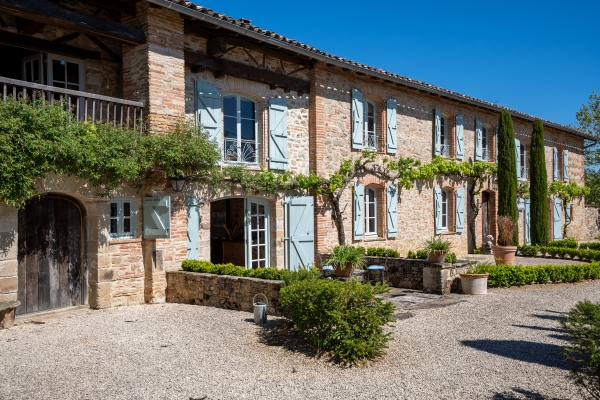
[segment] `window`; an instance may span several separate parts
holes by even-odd
[[[449,199],[448,193],[446,190],[442,190],[441,195],[442,193],[441,212],[441,229],[444,231],[448,231],[448,219],[449,215],[448,210],[448,197]]]
[[[447,117],[442,114],[440,117],[440,155],[444,157],[448,157],[450,152],[449,140],[448,136],[447,123]]]
[[[364,101],[364,108],[365,114],[364,116],[365,148],[373,150],[377,150],[376,118],[376,108],[374,103],[368,100]]]
[[[488,134],[488,130],[486,126],[482,126],[482,160],[485,161],[489,161],[490,159],[490,148],[489,144],[490,142]]]
[[[527,164],[526,162],[527,158],[526,155],[526,151],[527,149],[525,144],[521,143],[520,146],[520,165],[521,169],[520,176],[522,180],[527,180],[528,178]]]
[[[365,191],[365,235],[369,236],[370,235],[372,236],[377,235],[377,192],[376,188],[371,187],[367,187]]]
[[[257,153],[258,144],[257,137],[257,108],[254,102],[244,97],[237,95],[228,95],[223,98],[224,130],[224,158],[226,162],[256,164],[258,160]]]
[[[136,237],[136,199],[112,199],[110,202],[110,236],[115,239],[122,238],[132,238]]]
[[[23,65],[23,80],[30,82],[44,84],[51,86],[79,91],[85,90],[85,84],[84,63],[82,60],[51,54],[38,53],[38,54],[24,58],[22,61]]]

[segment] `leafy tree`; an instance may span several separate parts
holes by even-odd
[[[498,130],[498,173],[498,216],[510,216],[516,223],[518,220],[517,197],[517,192],[518,184],[516,168],[516,154],[514,128],[510,114],[507,110],[503,110],[500,116]],[[518,245],[518,227],[516,227],[513,238],[513,245]]]
[[[598,142],[585,140],[585,180],[586,186],[590,188],[590,194],[586,196],[586,203],[591,204],[600,205],[600,170],[598,166],[600,162],[600,146]],[[600,95],[594,91],[589,97],[589,104],[582,104],[581,108],[576,114],[578,124],[577,128],[600,139]]]
[[[543,125],[541,119],[535,119],[533,126],[533,131],[531,140],[530,161],[531,166],[530,169],[530,199],[531,203],[530,216],[530,227],[531,241],[532,245],[537,245],[546,246],[548,242],[548,193],[547,172],[545,158],[545,154]]]

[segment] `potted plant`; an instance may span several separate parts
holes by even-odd
[[[492,252],[497,265],[503,264],[508,265],[512,265],[517,250],[517,246],[512,246],[513,238],[516,227],[515,221],[509,216],[499,216],[497,220],[498,234],[497,244],[492,246]]]
[[[364,266],[365,262],[365,249],[362,247],[358,247],[346,245],[340,245],[334,247],[329,258],[325,262],[325,263],[334,267],[334,275],[340,277],[350,277],[355,269]]]
[[[424,242],[424,249],[428,254],[428,259],[430,263],[440,263],[444,262],[446,254],[447,254],[451,247],[451,243],[447,240],[445,240],[440,237],[437,238],[433,237],[431,239]]]
[[[478,274],[474,273],[475,271],[475,265],[471,265],[466,273],[459,273],[462,289],[463,294],[476,295],[480,295],[487,294],[487,284],[489,273]]]

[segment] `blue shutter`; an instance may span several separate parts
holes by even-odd
[[[284,202],[286,207],[286,226],[285,226],[287,242],[286,249],[287,270],[297,270],[299,266],[310,268],[314,265],[314,199],[311,195],[304,197],[286,197]]]
[[[553,239],[558,240],[562,239],[562,231],[561,227],[562,217],[562,201],[559,197],[553,199]]]
[[[435,134],[434,143],[434,155],[436,155],[437,156],[441,154],[441,114],[439,109],[435,107],[434,133]]]
[[[191,197],[186,198],[187,212],[187,259],[199,259],[199,224],[198,203],[197,199]]]
[[[570,223],[571,222],[571,218],[572,206],[571,204],[567,204],[566,207],[565,221],[566,223]]]
[[[364,114],[363,97],[361,93],[356,89],[352,89],[352,149],[359,150],[363,150],[364,130]]]
[[[531,244],[530,227],[530,221],[531,217],[530,210],[530,199],[525,199],[524,202],[524,236],[525,244]]]
[[[565,182],[568,182],[569,178],[568,161],[568,150],[564,150],[563,153],[563,178]]]
[[[435,186],[434,191],[434,205],[435,227],[435,234],[442,234],[442,189]]]
[[[516,172],[517,178],[519,181],[522,177],[521,176],[521,167],[520,148],[520,141],[517,139],[515,139],[516,165]]]
[[[525,199],[519,197],[518,199],[517,197],[517,209],[520,211],[524,210],[525,204]]]
[[[353,234],[354,240],[362,240],[364,236],[364,186],[356,182],[354,188],[353,197],[354,195],[354,211],[353,230]]]
[[[284,98],[274,98],[269,101],[269,168],[276,170],[288,170],[288,143],[287,120],[287,100]]]
[[[387,130],[386,144],[387,152],[390,154],[397,154],[397,104],[395,99],[389,99],[386,104]]]
[[[523,160],[523,164],[521,166],[521,179],[524,180],[528,180],[527,161],[527,156],[526,151],[527,153],[527,147],[524,145],[522,145],[522,151],[521,155]]]
[[[496,126],[495,129],[495,161],[497,164],[498,160],[498,126]]]
[[[223,147],[222,124],[221,99],[220,91],[213,86],[205,82],[200,81],[196,81],[197,113],[197,126],[201,126],[203,130],[208,136],[212,140],[219,145],[219,149]]]
[[[555,181],[559,179],[559,175],[558,156],[558,151],[556,147],[554,147],[553,150],[553,180],[555,180]]]
[[[456,137],[456,148],[455,155],[456,159],[460,160],[464,160],[464,133],[463,116],[464,115],[460,114],[455,117]]]
[[[465,200],[464,192],[464,188],[461,187],[457,189],[455,194],[456,198],[456,207],[455,230],[457,232],[464,232],[464,223],[465,205],[464,198]]]
[[[388,238],[393,238],[397,237],[398,229],[398,219],[397,202],[398,196],[397,189],[397,185],[394,184],[387,187],[386,191],[387,225],[387,234]]]
[[[145,197],[143,202],[144,218],[144,238],[170,238],[170,199],[169,195],[164,197]]]
[[[481,161],[483,157],[482,155],[483,151],[482,142],[482,122],[477,119],[475,119],[475,160],[477,161]]]

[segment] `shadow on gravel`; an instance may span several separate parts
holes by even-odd
[[[517,324],[513,324],[513,326],[518,327],[536,330],[542,330],[554,332],[564,332],[564,330],[560,328],[553,328],[536,326],[522,325]]]
[[[535,314],[531,314],[531,316],[542,319],[558,321],[564,320],[565,319],[563,314],[557,315],[549,315]]]
[[[559,368],[565,370],[569,370],[569,366],[564,360],[560,352],[560,347],[556,345],[525,341],[509,340],[468,340],[460,342],[464,345],[479,350],[505,357],[521,361],[539,364],[545,366]]]
[[[500,393],[496,393],[493,398],[495,400],[562,400],[557,398],[545,396],[539,393],[523,389],[516,388],[512,388],[512,391],[507,391]]]
[[[305,342],[294,327],[292,323],[284,319],[278,319],[276,320],[268,320],[266,324],[259,330],[258,334],[260,342],[270,346],[280,346],[288,350],[301,353],[309,357],[317,357],[322,355]]]

